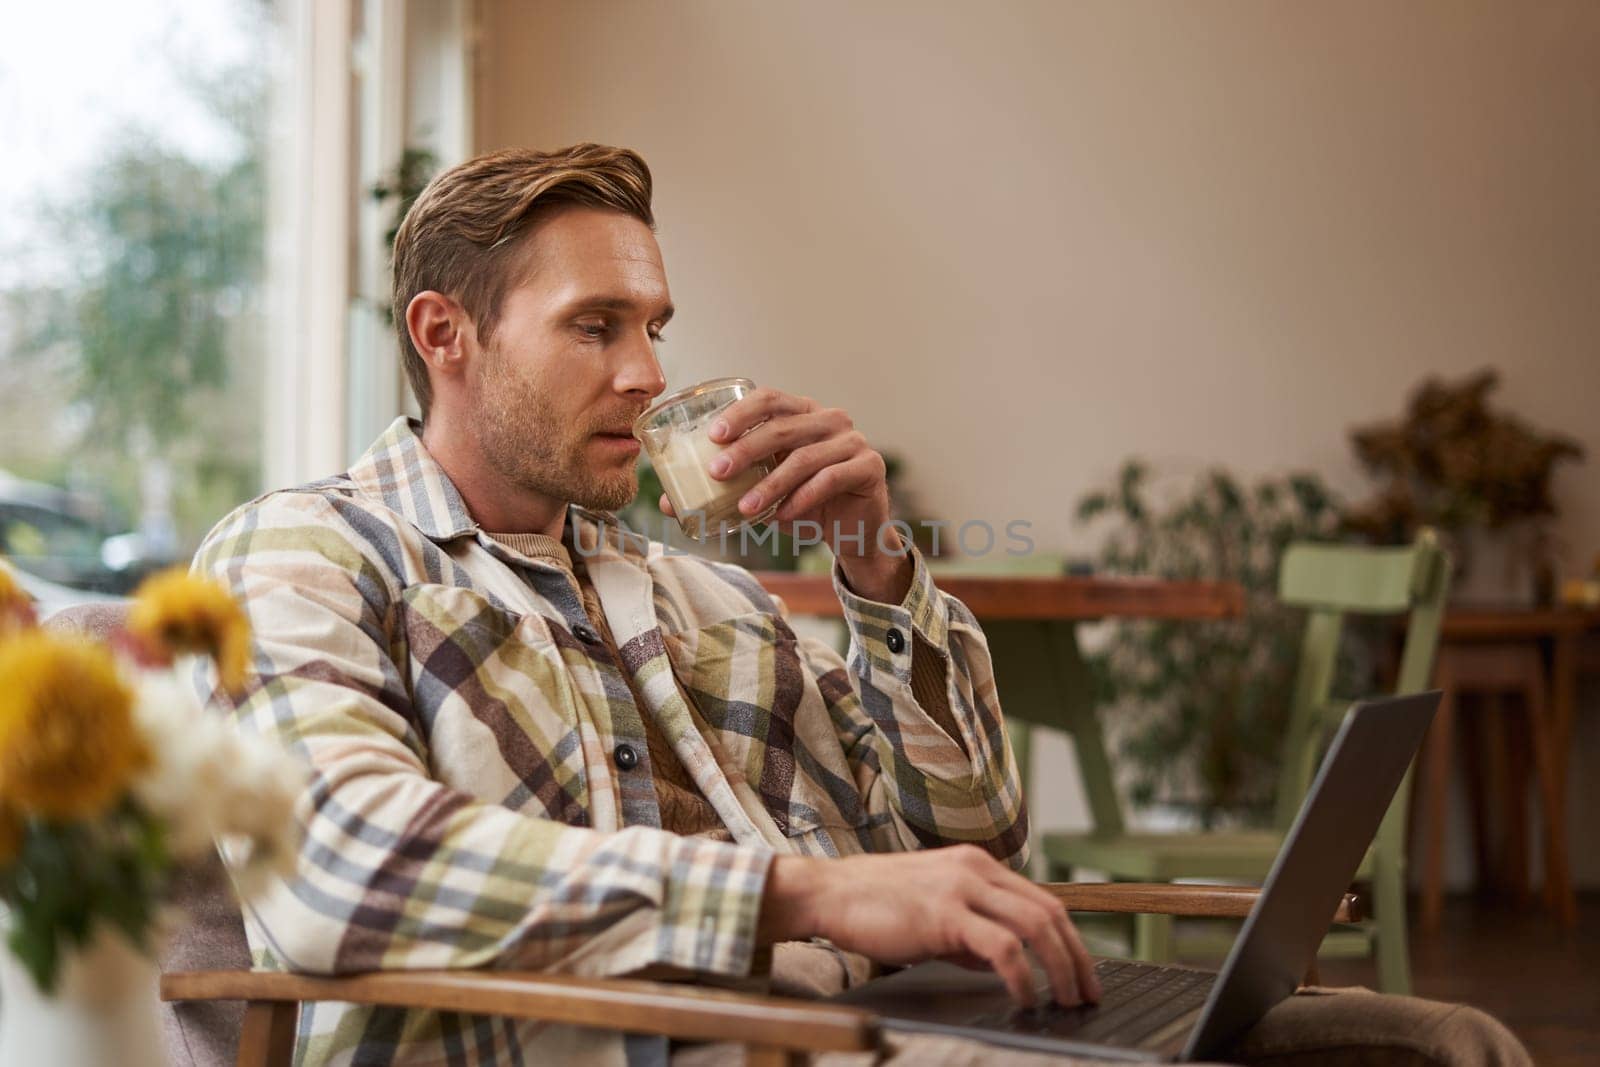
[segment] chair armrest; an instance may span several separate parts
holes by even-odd
[[[1041,883],[1041,887],[1053,894],[1070,911],[1156,914],[1183,917],[1221,917],[1242,918],[1248,914],[1261,891],[1254,887],[1198,885],[1156,883]],[[1357,893],[1345,893],[1341,899],[1331,920],[1335,923],[1360,922],[1365,916],[1364,900]]]
[[[858,1051],[878,1048],[879,1028],[875,1016],[859,1009],[667,983],[505,971],[398,971],[331,977],[240,970],[167,973],[161,977],[160,991],[163,1001],[240,1000],[251,1002],[296,1002],[331,1001],[502,1016],[691,1040],[732,1041],[754,1046],[811,1051]]]
[[[818,1052],[878,1049],[881,1029],[873,1014],[849,1007],[635,979],[606,979],[524,972],[455,970],[379,972],[340,977],[235,970],[167,973],[162,976],[160,990],[163,1001],[239,1000],[259,1004],[329,1001],[493,1015],[691,1040],[731,1041],[753,1047]],[[1122,883],[1042,883],[1042,887],[1073,911],[1160,914],[1184,917],[1244,917],[1261,892],[1253,887]],[[1364,900],[1349,892],[1342,897],[1331,922],[1353,923],[1364,918]]]

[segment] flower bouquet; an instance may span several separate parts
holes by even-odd
[[[240,736],[223,718],[202,708],[192,688],[176,677],[175,661],[191,653],[211,657],[223,688],[238,690],[248,667],[249,632],[244,615],[224,588],[176,571],[152,577],[137,591],[120,630],[107,643],[38,627],[30,602],[0,564],[0,922],[9,950],[35,985],[28,997],[60,995],[64,972],[110,937],[148,958],[165,921],[176,871],[221,847],[236,882],[292,869],[299,833],[293,809],[306,781],[301,764],[266,739]],[[16,1012],[7,1012],[0,1030],[16,1026]],[[14,1007],[19,990],[7,988],[7,998]]]

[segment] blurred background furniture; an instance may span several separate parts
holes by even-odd
[[[1462,606],[1446,612],[1435,683],[1446,692],[1419,761],[1427,768],[1424,802],[1417,816],[1422,855],[1420,920],[1427,929],[1438,929],[1442,907],[1445,826],[1453,740],[1459,729],[1466,794],[1470,805],[1480,888],[1502,890],[1519,902],[1529,896],[1529,770],[1538,789],[1546,906],[1564,926],[1575,924],[1577,911],[1567,841],[1567,782],[1583,635],[1600,629],[1600,610],[1571,607]],[[1508,695],[1519,698],[1521,716],[1510,715],[1502,701]],[[1473,720],[1462,717],[1470,702]]]
[[[1327,737],[1351,703],[1332,694],[1342,632],[1348,615],[1405,617],[1406,639],[1394,691],[1401,694],[1424,690],[1431,676],[1449,578],[1448,555],[1425,533],[1412,547],[1376,548],[1301,543],[1288,547],[1279,572],[1279,599],[1307,610],[1272,830],[1201,833],[1144,833],[1125,831],[1120,814],[1104,820],[1097,809],[1094,829],[1084,834],[1045,834],[1042,841],[1050,878],[1068,877],[1075,868],[1089,868],[1115,879],[1237,878],[1263,880],[1309,785]],[[1357,877],[1374,883],[1373,919],[1347,937],[1329,938],[1323,952],[1358,951],[1377,955],[1380,987],[1386,992],[1409,993],[1410,979],[1406,932],[1405,836],[1410,774],[1401,786]],[[1171,917],[1141,916],[1135,922],[1134,955],[1164,962],[1175,955]],[[1040,715],[1034,701],[1021,701],[1001,683],[1007,715]],[[1097,732],[1087,735],[1074,733],[1085,769],[1106,765],[1105,756],[1082,759],[1084,748],[1101,743]],[[1099,788],[1115,806],[1117,798],[1107,775]]]

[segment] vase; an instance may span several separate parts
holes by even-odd
[[[154,959],[140,952],[120,933],[103,925],[87,946],[65,953],[56,988],[49,996],[41,992],[24,966],[4,944],[0,944],[0,1065],[54,1065],[58,1067],[161,1067],[166,1063],[159,1006],[159,967]]]
[[[1458,604],[1491,604],[1499,606],[1531,606],[1542,602],[1540,596],[1553,597],[1553,589],[1540,589],[1541,585],[1554,586],[1553,576],[1541,579],[1540,566],[1548,566],[1548,538],[1528,523],[1498,529],[1474,527],[1456,531],[1445,540],[1457,564],[1450,598]]]

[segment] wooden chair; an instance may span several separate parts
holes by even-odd
[[[1011,649],[1005,635],[990,633],[991,648],[1024,661],[1005,663],[1000,685],[1006,712],[1072,732],[1095,825],[1089,834],[1044,833],[1040,841],[1051,879],[1067,877],[1075,867],[1100,871],[1115,879],[1154,881],[1183,878],[1263,880],[1305,794],[1328,735],[1350,705],[1331,693],[1341,635],[1347,615],[1407,617],[1406,635],[1395,693],[1425,690],[1430,679],[1449,580],[1449,558],[1429,532],[1411,546],[1392,549],[1298,543],[1287,550],[1280,567],[1279,592],[1282,602],[1306,609],[1307,617],[1285,740],[1273,830],[1256,832],[1210,833],[1139,833],[1126,830],[1101,735],[1085,690],[1088,678],[1074,644],[1056,649],[1054,679],[1032,667],[1049,649]],[[1405,906],[1405,836],[1411,777],[1408,772],[1356,877],[1374,883],[1373,921],[1324,943],[1324,952],[1376,953],[1380,987],[1386,992],[1410,992]],[[1145,914],[1134,919],[1134,956],[1166,961],[1174,956],[1172,916]]]
[[[745,1046],[747,1063],[758,1065],[802,1065],[812,1052],[873,1050],[881,1041],[881,1028],[871,1014],[842,1006],[710,989],[681,983],[499,971],[401,971],[327,977],[250,970],[243,923],[218,864],[179,880],[180,904],[190,917],[163,950],[161,987],[169,1056],[194,1067],[285,1067],[291,1062],[300,1003],[327,1001],[494,1015],[695,1041],[734,1042]],[[1253,888],[1154,884],[1062,884],[1045,886],[1071,911],[1133,914],[1152,911],[1172,917],[1244,917],[1259,892]],[[96,604],[57,613],[45,623],[51,629],[83,631],[102,639],[121,626],[125,606]],[[1331,921],[1345,924],[1362,918],[1364,901],[1346,894]]]
[[[330,978],[237,969],[165,973],[161,983],[161,998],[168,1003],[230,1001],[245,1003],[235,1062],[241,1067],[286,1067],[291,1061],[300,1003],[330,1001],[500,1016],[693,1041],[731,1042],[745,1046],[745,1062],[753,1067],[798,1067],[814,1052],[876,1050],[883,1037],[877,1018],[862,1010],[832,1004],[709,989],[688,984],[496,971],[399,971]],[[1152,909],[1170,916],[1243,917],[1259,893],[1254,888],[1123,884],[1067,884],[1046,886],[1072,911],[1136,913]],[[1336,922],[1357,921],[1362,913],[1362,900],[1347,894],[1332,919]]]

